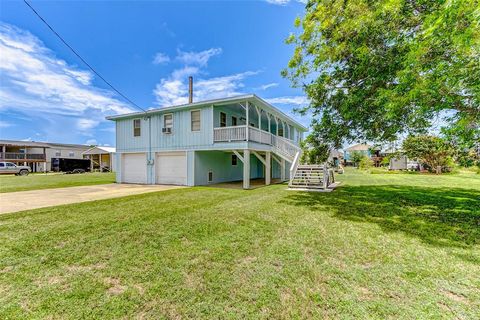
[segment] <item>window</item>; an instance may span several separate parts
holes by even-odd
[[[75,156],[74,152],[70,151],[72,152],[69,152],[69,157],[74,157]]]
[[[232,126],[237,126],[237,118],[233,116],[232,116],[231,120],[232,122]]]
[[[133,126],[134,130],[133,131],[134,137],[140,136],[141,134],[141,119],[134,119],[133,122]]]
[[[220,113],[220,127],[226,127],[227,125],[227,117],[225,113],[221,112]]]
[[[0,163],[0,167],[5,167],[5,164],[4,163]]]
[[[13,163],[7,162],[6,165],[8,167],[15,167],[17,166]]]
[[[254,123],[250,123],[251,128],[252,127],[255,127],[255,124]]]
[[[212,182],[213,180],[213,173],[214,172],[210,171],[208,173],[208,182]]]
[[[173,128],[173,114],[165,114],[164,117],[164,128]]]
[[[237,164],[237,159],[238,161],[237,155],[233,154],[231,160],[231,162],[232,166],[236,166]]]
[[[278,130],[278,136],[282,136],[283,138],[284,134],[283,127],[279,127]]]
[[[55,156],[57,156],[57,157],[61,156],[61,151],[60,150],[56,150],[55,152]]]
[[[191,111],[191,131],[200,131],[201,126],[200,119],[200,110],[193,110],[195,111]]]

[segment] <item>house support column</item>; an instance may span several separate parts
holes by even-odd
[[[195,151],[187,151],[187,186],[194,186],[195,184]]]
[[[249,189],[250,187],[250,150],[246,149],[245,149],[243,153],[243,189]]]
[[[249,103],[250,102],[246,101],[246,108],[245,106],[246,114],[246,141],[249,141]]]
[[[265,157],[265,183],[266,185],[270,185],[271,183],[271,152],[269,151],[267,151]]]

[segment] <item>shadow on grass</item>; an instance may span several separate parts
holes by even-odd
[[[440,246],[453,246],[462,247],[480,244],[480,192],[475,190],[443,188],[432,188],[385,185],[381,186],[348,186],[340,187],[334,193],[292,192],[283,201],[290,205],[308,207],[314,211],[327,209],[334,212],[335,217],[347,220],[361,222],[375,223],[388,232],[402,232],[407,235],[416,237],[429,244]]]

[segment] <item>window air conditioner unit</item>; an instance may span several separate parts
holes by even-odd
[[[162,128],[162,132],[165,133],[169,134],[172,133],[172,128],[168,127],[169,128]]]

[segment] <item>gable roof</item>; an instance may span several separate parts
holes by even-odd
[[[248,101],[257,104],[267,111],[283,118],[302,130],[304,132],[308,131],[308,128],[307,128],[280,110],[254,94],[248,94],[239,96],[229,97],[218,99],[207,100],[193,103],[159,108],[151,109],[145,112],[137,112],[106,117],[107,120],[116,120],[129,118],[142,116],[159,113],[167,112],[177,110],[193,108],[206,105],[221,105],[237,103]]]
[[[116,149],[117,148],[111,147],[99,146],[95,146],[83,152],[83,154],[100,154],[111,153],[115,153]]]
[[[356,144],[344,150],[349,151],[367,151],[373,147],[367,144]]]

